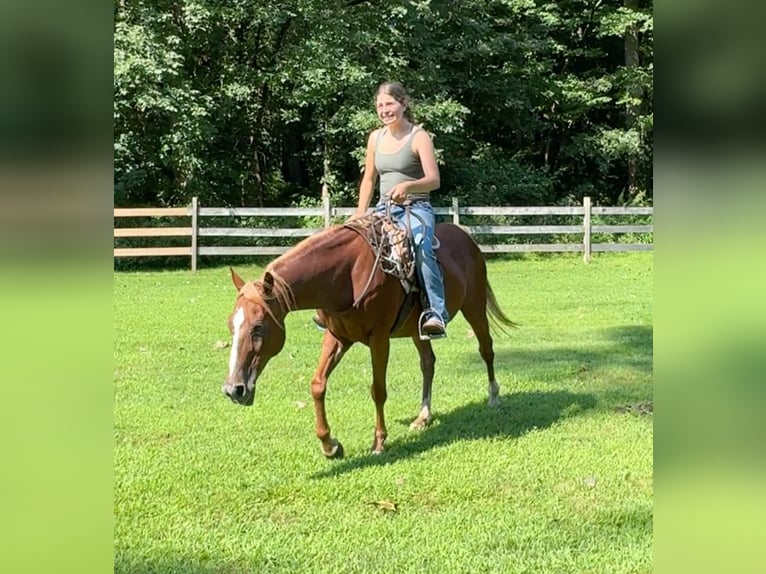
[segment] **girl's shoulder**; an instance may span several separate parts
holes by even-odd
[[[373,130],[369,134],[367,143],[369,148],[369,146],[376,148],[381,138],[385,128],[378,128]]]
[[[371,133],[370,131],[369,139],[370,141],[379,142],[382,137],[385,133],[386,129],[385,127],[375,128]]]
[[[414,133],[414,137],[426,137],[430,139],[431,135],[423,126],[423,125],[418,124],[420,125],[415,125],[413,128]]]
[[[421,125],[418,125],[413,128],[414,133],[412,139],[414,146],[419,142],[431,142],[432,138],[431,134]]]

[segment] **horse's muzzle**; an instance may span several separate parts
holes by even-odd
[[[225,383],[222,387],[223,393],[236,403],[245,406],[252,406],[254,400],[255,392],[254,388],[250,389],[244,384],[237,384]]]

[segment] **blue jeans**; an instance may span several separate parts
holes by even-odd
[[[415,261],[422,285],[426,293],[431,308],[439,314],[446,324],[449,319],[446,307],[442,274],[433,250],[433,241],[435,222],[435,218],[432,206],[429,201],[416,201],[410,207],[410,226],[412,233],[415,251]],[[399,205],[391,204],[390,216],[401,228],[406,229],[405,208]],[[375,213],[386,214],[386,206],[384,202],[379,202],[375,208]]]

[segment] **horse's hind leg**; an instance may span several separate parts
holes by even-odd
[[[412,339],[418,351],[420,359],[420,365],[423,378],[421,410],[418,416],[410,425],[410,429],[415,430],[421,430],[427,426],[431,420],[431,392],[435,363],[435,357],[429,340],[420,340],[419,336],[415,335]]]
[[[325,399],[327,379],[350,347],[350,345],[344,345],[329,332],[325,330],[319,362],[311,382],[311,391],[314,402],[316,419],[316,434],[321,443],[322,453],[328,458],[343,458],[343,449],[341,443],[332,438],[325,410]]]
[[[480,355],[485,363],[488,377],[488,405],[495,408],[500,405],[499,396],[500,388],[495,378],[493,342],[489,329],[489,324],[487,314],[486,293],[482,291],[481,296],[468,296],[461,311],[468,322],[471,326],[478,341]]]
[[[384,409],[387,398],[386,379],[386,373],[390,350],[389,334],[386,332],[370,338],[369,345],[371,357],[373,376],[373,382],[371,386],[371,394],[376,410],[376,422],[372,450],[372,454],[381,454],[384,450],[384,444],[387,437],[387,431],[385,423]]]

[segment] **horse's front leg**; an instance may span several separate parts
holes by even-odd
[[[371,393],[376,409],[376,421],[374,438],[372,448],[372,454],[381,454],[384,450],[384,445],[387,435],[387,430],[385,424],[384,406],[387,398],[386,379],[386,374],[390,348],[390,343],[388,333],[384,333],[383,335],[370,339],[370,346],[373,376],[373,381],[371,387]]]
[[[417,417],[410,425],[410,429],[415,430],[422,430],[431,422],[431,391],[434,374],[435,358],[430,341],[426,340],[420,340],[419,335],[414,335],[412,338],[420,357],[420,366],[423,378],[421,409]]]
[[[320,441],[322,453],[329,458],[341,458],[343,454],[343,449],[340,442],[332,438],[325,408],[325,399],[327,380],[350,346],[342,343],[329,332],[325,330],[319,362],[311,382],[311,391],[314,402],[316,419],[316,434]]]

